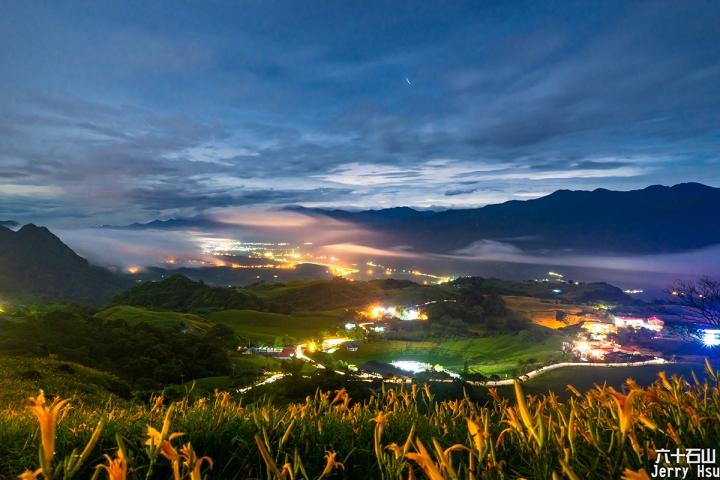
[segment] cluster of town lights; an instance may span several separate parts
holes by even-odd
[[[372,307],[367,313],[366,315],[377,320],[387,316],[387,317],[396,318],[407,321],[414,320],[426,320],[428,319],[427,315],[416,309],[406,309],[394,307]]]

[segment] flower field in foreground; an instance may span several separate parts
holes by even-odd
[[[0,412],[0,478],[19,478],[199,479],[203,478],[314,479],[324,478],[381,479],[475,479],[554,478],[645,479],[655,464],[657,451],[720,446],[720,396],[717,373],[708,366],[708,377],[703,382],[661,375],[656,383],[645,389],[628,380],[626,394],[603,386],[582,394],[570,387],[574,397],[562,404],[554,395],[526,396],[517,382],[513,399],[502,399],[492,390],[494,401],[485,406],[463,400],[436,402],[429,386],[384,388],[364,404],[352,402],[345,391],[319,392],[302,403],[279,408],[263,401],[246,407],[233,401],[227,392],[191,403],[186,400],[168,405],[161,396],[149,407],[87,407],[58,399],[47,401],[41,392],[24,412],[10,409]]]

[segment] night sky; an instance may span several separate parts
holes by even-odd
[[[558,189],[632,189],[694,181],[720,187],[720,1],[488,2],[371,2],[260,1],[214,2],[4,2],[0,4],[0,210],[4,220],[29,221],[62,228],[186,217],[240,207],[275,208],[285,205],[374,208],[407,205],[420,208],[467,207],[540,196]]]

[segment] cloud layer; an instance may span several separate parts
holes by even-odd
[[[7,218],[67,227],[127,223],[202,214],[213,209],[285,205],[377,207],[394,206],[468,206],[536,196],[561,188],[640,188],[654,183],[671,184],[693,180],[720,187],[720,30],[720,3],[708,1],[559,2],[550,7],[532,2],[421,4],[410,2],[317,3],[222,2],[175,5],[121,4],[114,2],[68,5],[16,2],[2,7],[0,30],[0,207]]]

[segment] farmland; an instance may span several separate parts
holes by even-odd
[[[560,353],[561,336],[554,334],[549,335],[541,342],[526,344],[516,335],[506,334],[498,334],[485,337],[459,337],[426,342],[386,341],[361,345],[357,352],[350,352],[343,348],[332,354],[336,358],[352,364],[363,363],[372,359],[387,362],[394,360],[411,360],[440,365],[447,369],[459,372],[463,370],[465,361],[470,364],[469,372],[479,372],[485,375],[499,375],[512,374],[517,367],[519,359],[524,361],[534,358],[539,362],[544,362],[558,358]]]

